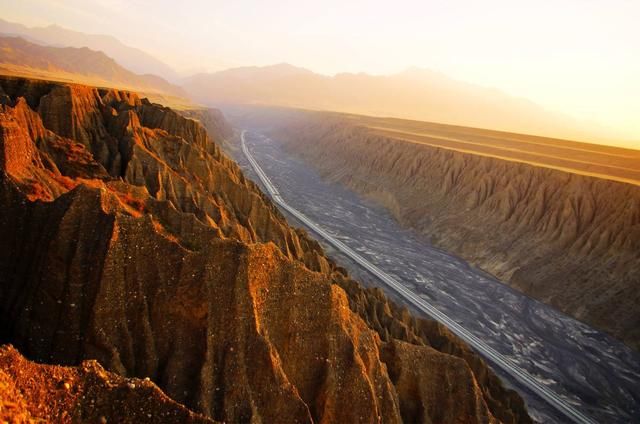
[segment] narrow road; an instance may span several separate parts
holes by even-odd
[[[405,287],[396,280],[327,232],[296,209],[287,204],[271,181],[253,157],[245,144],[245,129],[241,133],[241,143],[242,151],[275,203],[295,217],[330,244],[353,260],[374,275],[410,304],[427,314],[444,325],[471,346],[488,360],[508,373],[543,399],[550,405],[575,423],[598,423],[576,409],[525,371],[521,369],[509,359],[495,350],[429,303]]]

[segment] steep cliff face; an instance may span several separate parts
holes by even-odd
[[[382,203],[406,226],[417,229],[438,246],[456,253],[490,272],[521,291],[617,337],[636,349],[640,348],[640,312],[636,306],[640,300],[640,187],[633,185],[418,144],[377,135],[367,128],[355,125],[339,118],[307,114],[294,124],[288,123],[275,133],[291,151],[312,163],[328,178],[341,183]]]
[[[378,291],[363,289],[325,257],[320,247],[302,231],[291,229],[277,210],[211,140],[200,124],[128,92],[9,79],[0,80],[4,94],[0,114],[0,162],[3,172],[0,187],[0,319],[0,341],[12,343],[31,359],[70,366],[88,358],[123,376],[149,377],[173,399],[218,421],[237,422],[531,422],[519,395],[505,389],[481,360],[440,325],[416,319],[389,303]]]

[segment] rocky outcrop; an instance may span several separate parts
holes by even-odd
[[[237,238],[245,242],[272,241],[290,257],[304,260],[312,269],[327,269],[327,264],[316,243],[300,236],[287,226],[275,207],[271,205],[253,183],[245,179],[237,165],[221,153],[217,144],[212,143],[202,125],[171,110],[138,98],[135,94],[114,90],[100,90],[84,86],[34,82],[35,88],[21,79],[7,77],[1,81],[3,91],[14,98],[24,96],[42,119],[42,125],[57,135],[83,145],[112,178],[121,178],[135,186],[144,186],[154,198],[169,201],[180,211],[194,214],[201,221],[213,227],[225,236]]]
[[[125,377],[151,378],[170,398],[218,421],[241,422],[531,422],[517,393],[505,389],[485,364],[460,341],[434,322],[418,320],[389,303],[380,292],[363,289],[325,256],[321,248],[302,231],[291,229],[278,211],[223,153],[197,122],[126,92],[53,84],[32,89],[28,81],[0,80],[6,97],[0,118],[0,162],[3,172],[0,187],[0,320],[0,342],[11,342],[30,359],[71,366],[92,358],[109,370]]]
[[[0,421],[10,423],[36,423],[41,422],[74,423],[82,422],[99,423],[115,422],[122,423],[214,423],[210,419],[190,411],[164,395],[155,384],[147,379],[127,379],[106,371],[95,361],[85,361],[77,367],[66,367],[37,364],[26,359],[11,345],[0,346]]]
[[[636,306],[640,300],[640,187],[623,183],[408,142],[379,135],[364,126],[355,125],[335,115],[307,114],[303,116],[298,113],[297,123],[288,122],[274,133],[289,150],[316,166],[327,178],[341,183],[383,204],[406,226],[416,229],[436,245],[463,257],[525,293],[611,334],[636,349],[640,348],[640,312]]]

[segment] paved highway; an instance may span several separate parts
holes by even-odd
[[[245,129],[241,133],[241,143],[242,151],[275,203],[295,217],[334,247],[353,260],[378,278],[401,297],[418,309],[424,312],[447,327],[455,334],[466,342],[487,359],[508,373],[543,399],[550,405],[572,421],[578,423],[597,423],[576,409],[525,371],[521,369],[509,359],[495,350],[429,303],[420,297],[336,238],[324,230],[299,211],[286,203],[276,188],[249,151],[245,142]]]

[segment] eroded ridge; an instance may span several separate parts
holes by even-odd
[[[219,134],[208,134],[200,123],[127,92],[15,79],[1,79],[0,162],[3,172],[0,187],[2,242],[0,246],[0,294],[1,342],[11,342],[31,359],[58,364],[76,364],[94,358],[108,370],[127,377],[148,377],[172,399],[215,420],[234,422],[531,422],[521,398],[505,388],[479,357],[441,325],[417,319],[392,304],[377,290],[365,290],[325,256],[321,248],[302,231],[290,228],[274,206],[219,149]]]

